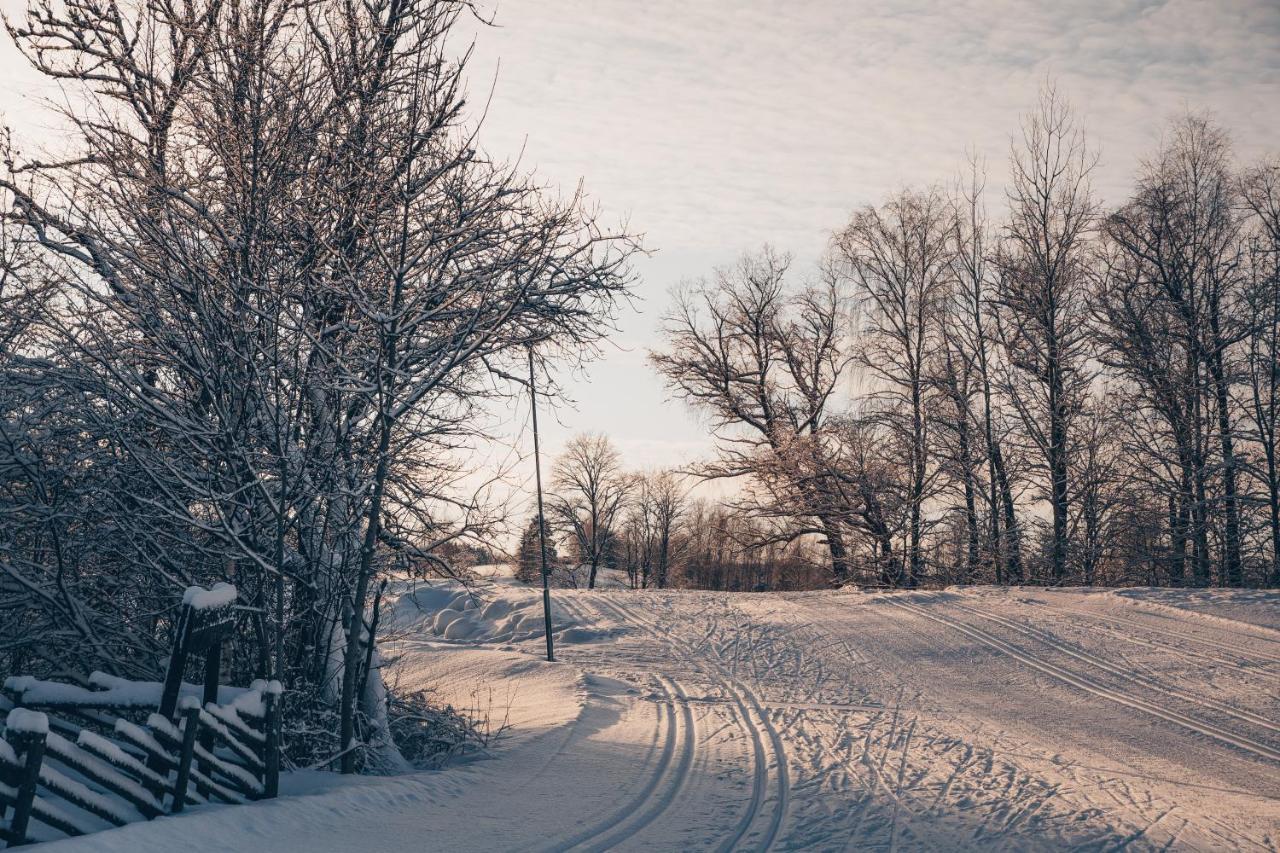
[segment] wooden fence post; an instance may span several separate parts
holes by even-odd
[[[189,649],[189,640],[193,624],[193,610],[185,603],[181,608],[174,646],[169,660],[159,709],[159,713],[169,720],[173,720],[178,700]]]
[[[184,808],[200,715],[200,707],[190,706],[183,709],[184,728],[178,765],[175,779],[170,814],[180,813]]]
[[[14,816],[9,827],[11,838],[8,847],[14,847],[26,844],[26,834],[34,803],[40,768],[45,750],[47,734],[43,732],[9,732],[8,741],[20,755],[23,762],[17,793]]]
[[[274,798],[278,796],[280,753],[280,719],[279,696],[274,692],[268,690],[263,697],[265,705],[264,724],[265,743],[263,758],[263,776],[264,798]]]

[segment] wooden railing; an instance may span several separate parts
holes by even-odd
[[[21,676],[4,680],[3,704],[9,707],[0,746],[0,840],[12,847],[42,839],[33,822],[70,837],[182,811],[187,806],[209,802],[240,803],[277,796],[279,783],[281,687],[278,682],[257,681],[242,690],[218,685],[220,648],[234,628],[234,589],[221,585],[213,590],[191,589],[184,598],[175,645],[165,682],[134,682],[95,672],[85,687]],[[191,654],[205,655],[203,686],[184,684],[181,676]]]

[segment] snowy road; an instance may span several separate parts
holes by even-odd
[[[512,736],[491,759],[433,774],[360,781],[270,803],[200,813],[97,835],[92,849],[159,850],[179,827],[186,850],[604,850],[1209,849],[1276,850],[1280,843],[1280,594],[1119,592],[981,588],[910,594],[810,593],[754,595],[609,591],[556,593],[561,662],[537,663],[536,595],[501,585],[487,606],[418,598],[403,642],[404,676],[458,694],[488,684],[511,700]]]

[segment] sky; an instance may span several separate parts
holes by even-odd
[[[644,357],[673,285],[709,272],[766,242],[794,254],[800,278],[818,260],[829,236],[859,206],[876,203],[899,187],[953,180],[971,149],[988,160],[990,205],[998,211],[1012,134],[1049,77],[1072,102],[1101,158],[1093,179],[1096,193],[1106,204],[1121,201],[1139,160],[1157,145],[1165,122],[1187,109],[1209,109],[1234,135],[1238,156],[1246,162],[1280,149],[1280,0],[1212,0],[1031,2],[958,0],[811,2],[633,0],[508,0],[485,8],[497,24],[478,33],[471,71],[473,100],[488,104],[481,139],[492,152],[520,158],[551,183],[571,189],[581,177],[606,221],[626,221],[654,254],[638,262],[637,310],[622,317],[621,332],[586,375],[566,378],[577,407],[561,409],[543,433],[551,454],[575,431],[605,431],[634,467],[683,464],[711,451],[705,423],[668,395]]]
[[[1239,158],[1247,162],[1280,147],[1280,0],[1065,0],[1058,2],[919,0],[768,2],[761,0],[477,0],[495,26],[478,27],[469,75],[473,109],[485,114],[479,140],[495,156],[519,159],[550,184],[571,192],[581,178],[606,223],[627,223],[653,253],[637,262],[636,306],[625,311],[603,357],[584,373],[561,376],[576,404],[543,415],[545,452],[551,457],[576,432],[606,432],[633,468],[686,464],[711,451],[706,424],[668,394],[644,358],[671,289],[768,242],[795,255],[798,278],[818,259],[830,234],[859,206],[876,203],[897,188],[952,180],[971,149],[988,161],[990,206],[998,211],[1011,135],[1049,77],[1075,106],[1101,159],[1094,176],[1096,194],[1106,203],[1121,201],[1135,166],[1157,145],[1165,121],[1187,109],[1208,109],[1233,133]],[[6,42],[0,49],[0,110],[21,134],[51,133],[38,108],[43,89]],[[527,412],[512,410],[512,440],[527,451]],[[0,9],[14,15],[24,0],[0,0]]]

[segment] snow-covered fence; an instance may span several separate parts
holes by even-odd
[[[33,822],[70,836],[182,811],[185,806],[214,801],[237,804],[278,795],[281,685],[277,682],[256,681],[248,688],[231,688],[217,684],[221,645],[234,628],[235,588],[221,584],[210,591],[192,587],[184,597],[176,642],[164,682],[137,682],[95,672],[86,687],[22,676],[6,678],[0,708],[9,707],[0,744],[0,840],[11,847],[48,837],[32,827]],[[184,684],[182,675],[191,654],[204,654],[204,685]]]

